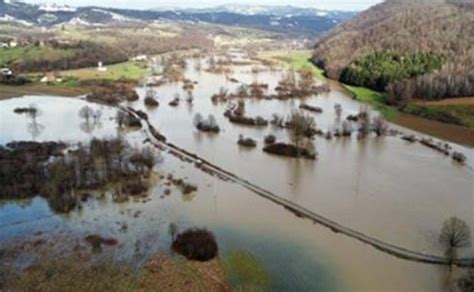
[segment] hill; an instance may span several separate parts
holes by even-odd
[[[473,45],[474,33],[474,3],[463,0],[415,0],[411,1],[395,0],[388,0],[365,11],[332,30],[318,41],[315,46],[313,58],[314,63],[323,68],[328,76],[351,85],[363,86],[382,91],[388,91],[388,103],[403,106],[413,97],[423,99],[439,99],[451,97],[474,96],[474,49]]]
[[[120,9],[97,7],[81,7],[75,8],[55,4],[41,5],[28,4],[18,1],[10,1],[0,0],[0,22],[6,22],[32,26],[50,26],[67,23],[73,23],[88,26],[97,26],[114,23],[143,23],[166,22],[177,22],[194,24],[203,22],[208,23],[258,29],[294,36],[316,36],[334,27],[343,21],[353,16],[354,12],[323,11],[286,6],[260,6],[252,7],[240,6],[218,7],[214,9],[190,10],[183,9],[154,10]]]

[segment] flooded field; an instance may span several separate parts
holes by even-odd
[[[225,76],[195,71],[190,64],[186,77],[199,82],[193,92],[195,99],[192,105],[183,102],[178,108],[167,106],[176,93],[185,96],[180,83],[163,86],[156,89],[156,94],[162,105],[157,109],[149,112],[151,122],[174,143],[277,194],[357,230],[363,230],[375,237],[417,250],[435,253],[441,252],[437,246],[436,233],[443,220],[453,215],[463,218],[474,228],[473,206],[474,202],[474,149],[458,145],[452,145],[468,156],[467,166],[459,165],[450,158],[419,144],[410,144],[398,137],[379,137],[371,136],[359,141],[356,137],[328,140],[316,138],[314,146],[319,155],[317,162],[282,158],[265,154],[260,149],[264,144],[264,136],[274,134],[278,141],[289,141],[288,132],[274,127],[251,127],[232,124],[223,116],[226,104],[215,106],[209,98],[222,86],[235,90],[238,85],[227,81]],[[357,114],[362,105],[348,97],[345,92],[336,87],[331,93],[304,99],[305,103],[323,108],[323,114],[314,114],[318,128],[324,131],[331,130],[338,126],[333,105],[337,103],[342,106],[342,117]],[[299,107],[300,100],[263,100],[247,99],[246,104],[246,115],[253,117],[259,115],[270,121],[274,113],[286,116]],[[284,72],[279,71],[251,74],[251,66],[238,66],[230,76],[246,84],[256,81],[268,83],[270,89],[276,87]],[[193,117],[197,112],[205,116],[212,113],[223,130],[217,135],[203,134],[193,128]],[[258,149],[245,149],[236,144],[239,134],[258,140]],[[139,100],[132,107],[146,109]],[[413,132],[393,125],[389,127],[409,133]],[[474,256],[474,249],[466,252]]]
[[[188,95],[181,82],[169,83],[154,88],[159,107],[151,109],[143,104],[148,88],[136,88],[141,100],[122,104],[147,113],[150,123],[171,142],[258,186],[340,224],[382,241],[415,251],[442,256],[444,251],[437,241],[443,221],[452,216],[462,218],[474,231],[474,149],[461,145],[451,144],[454,150],[462,152],[468,158],[465,166],[419,143],[410,143],[401,139],[401,135],[370,136],[359,140],[355,135],[328,140],[317,135],[312,146],[318,154],[317,160],[283,158],[262,152],[265,137],[271,133],[280,141],[291,142],[290,131],[270,125],[255,127],[232,124],[224,115],[230,104],[212,102],[211,97],[222,87],[234,92],[243,84],[255,82],[268,84],[267,94],[275,94],[274,89],[286,73],[283,69],[270,70],[260,64],[234,65],[227,75],[198,70],[197,62],[205,67],[209,60],[188,58],[185,75],[188,80],[195,81],[192,103],[185,100]],[[232,287],[241,288],[250,283],[270,291],[343,291],[366,290],[441,291],[448,289],[447,268],[400,259],[322,226],[301,218],[239,185],[209,175],[163,151],[155,167],[159,179],[148,192],[148,197],[115,203],[110,192],[86,201],[81,208],[66,214],[53,213],[45,199],[39,197],[20,201],[0,201],[0,251],[28,240],[66,237],[87,247],[83,237],[94,234],[116,239],[119,243],[102,251],[117,260],[128,260],[140,267],[157,252],[170,253],[170,223],[181,230],[195,226],[205,227],[215,233],[219,248],[219,256],[224,263],[237,253],[251,254],[259,272],[251,277],[242,274],[239,268],[231,265],[227,270]],[[122,137],[138,147],[150,136],[146,129],[122,130],[115,121],[118,109],[78,99],[43,96],[26,96],[0,102],[0,145],[19,140],[78,142],[86,142],[93,138]],[[287,117],[303,103],[321,108],[323,113],[311,113],[322,132],[332,131],[342,124],[336,117],[335,104],[341,104],[343,118],[358,114],[362,107],[335,84],[330,93],[299,99],[245,99],[245,116],[271,120],[274,113]],[[193,121],[197,112],[206,117],[212,113],[221,130],[218,134],[202,133],[195,128]],[[168,184],[166,177],[170,174],[196,184],[198,191],[185,195],[177,188]],[[86,105],[101,112],[100,122],[91,122],[79,117],[79,110]],[[34,259],[35,252],[25,249],[24,254],[8,260],[25,266]],[[41,113],[34,117],[14,113],[15,108],[27,107],[33,104]],[[245,148],[237,144],[240,133],[257,141],[257,148]],[[462,257],[474,257],[474,247],[458,250]],[[392,129],[409,134],[423,135],[395,125],[388,125]],[[178,106],[169,106],[178,93],[181,98]],[[234,61],[249,62],[243,55],[236,55]]]

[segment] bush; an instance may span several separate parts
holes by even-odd
[[[257,146],[257,142],[254,139],[250,138],[244,138],[243,135],[239,135],[238,144],[242,146],[248,147],[252,147],[252,148]]]
[[[13,85],[17,86],[24,85],[30,83],[32,81],[24,77],[18,76],[0,76],[0,84],[9,85]]]
[[[184,256],[190,260],[199,261],[203,262],[208,261],[216,257],[218,253],[218,248],[216,240],[214,234],[209,231],[205,229],[192,228],[187,230],[182,233],[178,234],[172,244],[172,249],[179,254]]]
[[[276,138],[275,136],[270,134],[271,135],[267,135],[264,140],[265,144],[272,144],[276,142]]]
[[[276,144],[271,144],[267,146],[262,150],[265,152],[281,156],[291,157],[295,158],[304,157],[308,159],[312,159],[312,160],[316,159],[316,154],[311,152],[304,148],[298,148],[297,146],[290,144],[278,143],[274,143]]]
[[[199,113],[195,115],[194,120],[193,122],[197,129],[201,131],[206,132],[219,133],[220,129],[213,115],[209,115],[207,119],[204,119],[200,113]]]
[[[151,107],[155,107],[159,106],[159,102],[154,98],[152,97],[146,97],[144,101],[145,105]]]

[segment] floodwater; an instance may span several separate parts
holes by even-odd
[[[214,105],[209,98],[223,86],[232,90],[240,85],[227,81],[226,76],[194,71],[193,63],[198,60],[190,60],[186,77],[199,82],[193,92],[195,99],[191,106],[183,100],[178,108],[167,106],[176,93],[186,96],[179,83],[162,86],[156,89],[156,94],[161,104],[159,108],[148,112],[152,123],[174,143],[264,188],[342,224],[387,242],[427,253],[442,254],[442,250],[437,244],[437,234],[443,221],[451,216],[462,218],[474,229],[474,149],[454,144],[453,148],[462,152],[468,157],[467,166],[461,166],[451,159],[420,144],[410,144],[397,137],[378,137],[372,136],[360,141],[354,137],[350,139],[335,139],[328,141],[323,138],[316,138],[314,145],[319,154],[318,161],[310,161],[275,157],[261,152],[265,135],[273,134],[281,141],[289,141],[288,132],[271,126],[259,128],[231,124],[223,115],[226,108],[225,104]],[[360,112],[361,104],[348,97],[343,90],[335,86],[331,93],[304,99],[305,103],[323,108],[323,114],[314,114],[318,127],[323,130],[335,129],[336,125],[334,106],[338,102],[343,108],[342,117]],[[273,112],[287,117],[301,103],[296,100],[250,100],[246,100],[246,115],[253,117],[259,115],[270,120]],[[251,74],[251,66],[238,66],[230,76],[248,85],[254,81],[268,83],[270,89],[274,88],[284,73],[280,71]],[[222,131],[217,135],[202,133],[193,128],[193,117],[197,112],[205,116],[213,113]],[[237,144],[239,134],[256,139],[260,145],[255,149],[240,148]],[[142,101],[130,104],[137,108],[146,109]],[[395,125],[389,127],[408,133],[415,133]],[[462,251],[467,255],[474,256],[474,248]],[[143,96],[145,91],[139,89]]]
[[[468,156],[467,166],[457,165],[449,158],[419,144],[409,144],[398,137],[369,137],[364,140],[354,138],[326,140],[317,137],[313,143],[320,156],[316,161],[290,159],[268,155],[262,152],[263,138],[271,132],[281,141],[289,141],[287,131],[271,127],[255,128],[231,124],[223,116],[226,104],[213,105],[210,98],[222,86],[234,90],[239,84],[231,83],[222,75],[194,71],[192,58],[185,77],[198,82],[193,92],[194,100],[192,106],[185,101],[181,83],[164,85],[156,89],[160,107],[152,110],[145,108],[142,100],[128,104],[149,114],[151,123],[172,142],[266,189],[342,224],[381,240],[416,251],[442,255],[436,239],[443,220],[451,216],[462,217],[474,231],[474,149],[458,145],[452,145]],[[0,248],[40,232],[46,237],[55,234],[96,234],[117,239],[120,244],[113,249],[114,255],[141,263],[158,251],[168,252],[171,241],[168,232],[169,223],[175,223],[181,230],[193,226],[205,226],[215,233],[222,258],[235,251],[249,252],[261,262],[270,279],[269,291],[444,291],[447,271],[441,267],[411,262],[393,257],[329,229],[300,218],[238,185],[214,178],[167,154],[163,154],[163,161],[155,167],[158,172],[171,173],[198,185],[198,191],[190,196],[184,196],[174,188],[170,196],[162,196],[166,188],[161,181],[150,192],[150,202],[134,201],[118,204],[107,198],[88,201],[83,208],[66,215],[55,215],[42,198],[18,202],[0,202]],[[15,140],[60,140],[68,142],[86,141],[92,137],[109,137],[120,135],[137,144],[146,136],[142,131],[123,133],[118,131],[114,122],[115,110],[108,107],[91,104],[83,100],[49,97],[28,96],[0,102],[0,145]],[[358,112],[361,106],[336,87],[331,93],[306,99],[306,103],[324,108],[324,114],[314,114],[319,127],[324,130],[336,127],[334,103],[342,104],[343,117]],[[270,119],[273,113],[286,115],[299,106],[299,101],[246,100],[246,115]],[[281,71],[267,71],[256,74],[251,73],[251,66],[235,66],[231,77],[248,84],[254,81],[265,82],[273,89],[283,75]],[[214,114],[222,132],[216,135],[200,133],[192,127],[195,113]],[[102,111],[101,124],[87,126],[78,115],[79,109],[86,104]],[[33,121],[28,116],[13,114],[13,108],[36,104],[42,113]],[[239,134],[256,139],[260,145],[252,150],[241,148],[236,144]],[[177,92],[184,98],[177,108],[167,106]],[[474,256],[474,248],[459,251],[466,256]],[[391,127],[409,133],[413,132],[391,124]],[[138,89],[143,100],[145,88]]]

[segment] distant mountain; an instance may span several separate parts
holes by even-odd
[[[297,7],[288,5],[286,6],[277,6],[255,5],[233,4],[228,5],[224,5],[211,8],[199,9],[188,9],[184,11],[196,13],[220,13],[224,12],[247,15],[262,15],[285,16],[314,16],[325,17],[338,20],[344,20],[353,17],[355,13],[353,12],[324,10],[307,7]]]
[[[53,4],[34,5],[12,0],[0,0],[0,22],[7,22],[28,25],[38,25],[47,26],[70,22],[83,25],[100,25],[117,22],[142,22],[165,21],[192,22],[197,23],[201,22],[258,29],[279,33],[298,35],[316,36],[336,26],[341,22],[355,15],[351,12],[325,11],[321,10],[288,6],[250,6],[234,5],[222,6],[210,9],[186,10],[145,10],[85,7],[73,8],[68,6]]]
[[[402,104],[412,97],[431,99],[460,96],[474,96],[474,2],[462,0],[388,0],[361,13],[352,19],[332,30],[316,43],[314,53],[314,61],[325,69],[327,75],[350,84],[367,86],[375,89],[388,91],[393,103]]]

